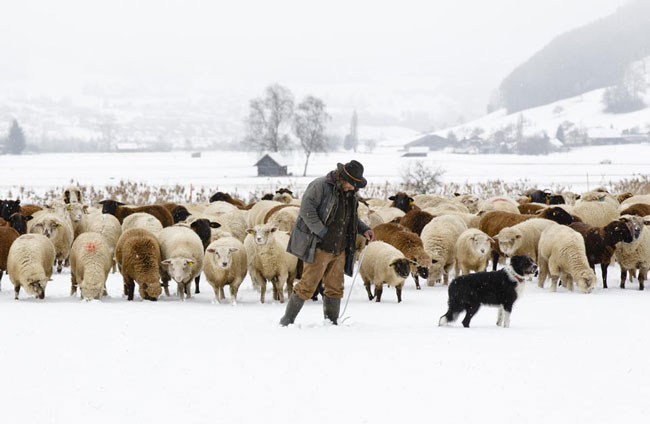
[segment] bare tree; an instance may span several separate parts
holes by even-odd
[[[309,160],[312,153],[328,151],[330,147],[327,136],[325,134],[326,126],[331,118],[325,110],[325,105],[322,100],[312,96],[308,96],[299,104],[296,110],[294,120],[294,127],[295,133],[306,156],[303,174],[305,177]]]
[[[278,84],[273,84],[266,88],[264,97],[257,98],[250,101],[250,109],[247,121],[248,133],[245,140],[251,147],[260,151],[268,150],[274,152],[287,149],[290,144],[289,132],[294,105],[293,95],[289,89]]]

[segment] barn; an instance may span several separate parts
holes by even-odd
[[[254,166],[256,166],[258,170],[258,176],[272,177],[279,176],[287,176],[288,174],[286,165],[280,165],[280,163],[269,154],[265,154]]]

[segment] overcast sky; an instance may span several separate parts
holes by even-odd
[[[613,12],[626,0],[401,0],[397,1],[357,0],[299,1],[277,0],[195,1],[150,0],[142,1],[57,0],[33,1],[3,2],[0,30],[0,89],[4,94],[27,88],[29,93],[72,94],[87,84],[115,84],[119,86],[147,86],[150,90],[181,89],[195,92],[211,87],[247,96],[252,92],[260,92],[268,83],[277,81],[294,89],[329,98],[337,96],[352,107],[358,102],[408,103],[409,92],[417,105],[443,98],[457,105],[468,117],[482,112],[490,93],[511,70],[558,34]]]

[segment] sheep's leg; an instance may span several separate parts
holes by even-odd
[[[265,299],[266,287],[266,281],[265,279],[260,281],[260,288],[261,290],[260,301],[263,305]]]
[[[625,289],[625,286],[627,275],[628,274],[626,269],[621,266],[620,277],[620,287],[621,289]]]
[[[279,296],[276,283],[276,279],[274,277],[272,280],[271,278],[271,283],[273,294],[273,300],[277,301],[279,300]]]
[[[212,302],[215,303],[220,303],[220,298],[219,287],[213,286],[213,290],[215,295],[215,300]]]
[[[419,282],[419,276],[416,270],[416,272],[417,273],[413,274],[413,278],[415,282],[416,290],[421,290],[421,288]]]
[[[1,282],[4,272],[4,271],[0,269],[0,292],[1,290]]]
[[[558,275],[551,275],[551,290],[552,292],[556,292],[557,290],[558,281],[559,277]]]
[[[647,272],[648,270],[644,268],[641,268],[639,271],[639,277],[638,275],[639,283],[639,290],[644,290],[644,283],[647,276]]]
[[[603,288],[606,289],[608,288],[607,283],[607,275],[609,263],[601,263],[601,271],[603,282]]]
[[[284,287],[288,279],[288,274],[282,274],[276,278],[275,283],[280,303],[284,303],[285,298],[284,297]]]
[[[65,258],[64,262],[64,266],[67,267],[71,266],[70,265],[69,257],[67,258]]]
[[[403,285],[399,284],[401,285],[396,286],[396,293],[398,301],[398,303],[401,303],[402,299],[402,289]]]
[[[112,260],[112,272],[113,274],[116,273],[117,269],[117,264],[115,260],[113,258]]]
[[[374,297],[371,292],[370,282],[364,279],[364,285],[366,289],[368,295],[369,301],[371,301],[375,298]]]
[[[75,296],[77,291],[77,281],[74,272],[71,272],[71,289],[70,296]]]
[[[538,265],[539,265],[538,286],[538,287],[543,288],[544,288],[544,284],[546,279],[548,275],[548,264],[546,260],[540,257]]]
[[[200,282],[200,275],[198,275],[195,279],[195,294],[201,293],[200,292],[199,284]]]
[[[16,285],[15,288],[15,300],[18,300],[19,298],[19,294],[21,286],[20,285]]]
[[[223,300],[225,300],[225,294],[224,287],[223,285],[219,287],[220,296],[219,294],[220,301]]]
[[[383,290],[383,283],[379,285],[375,285],[375,290],[374,294],[376,302],[380,302],[381,301],[381,297]]]
[[[289,298],[292,296],[293,292],[293,280],[287,282],[287,297]]]
[[[124,282],[127,293],[127,297],[130,302],[134,299],[134,295],[135,283],[133,279],[126,277],[124,277]]]
[[[191,291],[192,281],[190,278],[190,280],[183,284],[184,288],[185,296],[187,298],[191,298]]]
[[[63,261],[62,259],[58,259],[56,260],[57,268],[57,273],[61,273],[62,271],[63,265]]]
[[[230,294],[231,302],[232,305],[236,305],[237,303],[236,299],[237,297],[239,287],[242,281],[238,281],[238,282],[230,284],[229,289]]]

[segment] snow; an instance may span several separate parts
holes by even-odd
[[[650,377],[647,352],[650,343],[648,293],[632,283],[625,291],[618,288],[617,267],[610,268],[610,290],[597,289],[590,295],[558,289],[557,294],[527,282],[523,297],[515,304],[509,329],[496,327],[496,308],[482,308],[466,330],[458,322],[449,327],[437,328],[437,320],[446,310],[446,288],[439,285],[416,291],[410,279],[399,305],[392,289],[386,289],[381,303],[369,302],[359,279],[356,283],[348,310],[350,318],[337,328],[323,322],[321,302],[307,301],[294,327],[280,328],[277,324],[285,305],[269,301],[262,305],[247,276],[237,306],[212,303],[213,293],[203,277],[201,293],[183,303],[173,296],[156,302],[128,301],[121,296],[122,282],[118,273],[108,276],[109,299],[87,303],[69,296],[69,270],[53,276],[42,302],[22,294],[16,302],[6,275],[0,297],[0,319],[4,324],[0,361],[4,366],[0,396],[5,406],[3,416],[6,422],[36,423],[49,422],[217,422],[240,423],[248,422],[372,423],[436,421],[461,422],[611,422],[624,418],[626,422],[639,422],[650,413],[650,407],[637,393]]]
[[[373,153],[336,152],[328,154],[316,154],[310,159],[308,177],[302,177],[304,156],[296,153],[279,157],[282,165],[288,164],[293,176],[277,178],[257,177],[254,165],[260,157],[256,153],[207,151],[199,158],[190,158],[190,152],[148,153],[108,153],[50,154],[14,156],[0,155],[0,197],[6,196],[8,192],[17,193],[22,185],[41,190],[66,185],[73,179],[81,184],[101,186],[118,184],[120,180],[145,181],[151,184],[167,185],[204,186],[213,190],[225,190],[247,196],[250,192],[268,190],[283,186],[290,186],[302,191],[312,179],[333,169],[338,162],[345,163],[354,158],[366,166],[364,175],[372,186],[381,187],[387,182],[401,184],[403,172],[412,161],[421,161],[433,168],[441,167],[446,171],[442,178],[443,182],[476,183],[499,179],[508,182],[527,180],[530,184],[543,186],[558,185],[577,191],[582,191],[649,171],[647,159],[650,155],[650,143],[576,148],[567,153],[556,153],[545,156],[507,155],[471,155],[440,152],[431,152],[427,158],[403,158],[396,149],[379,149]],[[612,159],[612,165],[599,164],[604,159]]]

